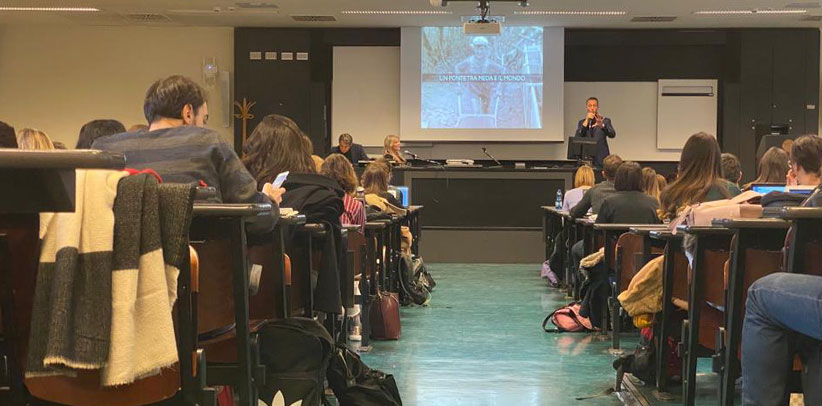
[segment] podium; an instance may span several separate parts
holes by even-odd
[[[569,137],[567,159],[593,161],[596,156],[597,150],[597,141],[591,137],[575,137]]]

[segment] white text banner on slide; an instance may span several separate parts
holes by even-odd
[[[547,28],[536,26],[505,26],[500,35],[477,36],[463,34],[462,27],[403,27],[401,44],[400,131],[403,139],[409,141],[447,141],[506,142],[563,141],[564,29],[555,27]]]

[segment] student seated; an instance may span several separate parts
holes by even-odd
[[[605,179],[605,181],[595,185],[585,192],[581,200],[571,208],[570,213],[571,217],[578,218],[585,216],[590,208],[594,214],[597,214],[601,204],[604,199],[615,192],[613,183],[616,172],[623,161],[618,155],[609,155],[604,160],[602,173]]]
[[[18,148],[15,131],[13,127],[8,124],[4,122],[0,121],[0,148]]]
[[[54,150],[55,148],[51,139],[43,132],[39,130],[28,128],[24,128],[17,133],[17,140],[18,148],[26,150]]]
[[[603,201],[595,223],[640,224],[654,224],[660,222],[657,215],[658,201],[642,191],[642,170],[639,164],[632,162],[624,162],[617,171],[614,183],[616,192],[608,197]],[[655,173],[653,177],[655,185]]]
[[[355,198],[358,185],[358,181],[353,167],[351,163],[344,155],[336,153],[332,153],[324,160],[321,170],[321,174],[335,180],[345,192],[344,201],[344,211],[340,219],[343,225],[356,225],[360,227],[360,232],[364,233],[366,219],[364,207],[361,201]]]
[[[272,221],[261,228],[271,230],[279,215],[279,203],[285,190],[266,184],[258,192],[257,183],[246,169],[230,145],[215,131],[204,128],[208,120],[208,111],[205,91],[191,79],[181,76],[173,76],[157,81],[150,86],[146,94],[143,108],[146,119],[150,123],[149,130],[123,133],[97,139],[91,147],[95,149],[123,153],[126,158],[126,167],[140,169],[150,168],[157,172],[165,182],[182,183],[203,183],[216,189],[216,201],[227,203],[273,203]]]
[[[815,135],[803,135],[795,140],[791,149],[791,158],[790,169],[786,176],[786,183],[790,186],[819,186],[822,181],[820,177],[822,174],[822,138]]]
[[[341,154],[353,164],[355,165],[360,161],[367,161],[369,159],[362,145],[353,143],[353,137],[347,133],[339,135],[338,144],[339,145],[332,148],[331,153],[337,153]]]
[[[81,128],[78,140],[75,149],[89,149],[96,139],[107,136],[127,132],[123,124],[116,120],[106,119],[102,119],[100,120],[94,120],[87,123]]]
[[[767,150],[758,163],[758,177],[752,182],[744,187],[749,190],[751,184],[764,183],[771,183],[780,184],[786,181],[786,178],[790,165],[787,152],[780,148],[776,147],[772,147]]]
[[[603,162],[603,174],[605,181],[595,185],[585,192],[582,198],[569,212],[572,218],[579,218],[585,216],[590,208],[595,215],[599,212],[602,202],[609,196],[615,193],[614,184],[614,180],[617,170],[624,161],[617,155],[608,155]],[[572,246],[572,253],[573,269],[578,269],[580,261],[584,256],[584,241],[580,240]]]
[[[721,177],[721,152],[717,141],[712,135],[702,132],[693,135],[688,139],[681,153],[677,179],[666,187],[660,194],[660,202],[661,218],[666,219],[675,218],[680,209],[692,204],[710,201],[732,198],[740,193],[740,189]]]
[[[664,177],[658,175],[654,169],[650,167],[642,168],[642,191],[647,195],[652,197],[658,201],[660,192],[664,186],[661,186],[659,179],[661,178],[664,182]]]
[[[730,153],[721,153],[721,168],[722,178],[737,186],[738,187],[743,175],[739,159],[734,155]]]
[[[574,188],[566,192],[563,199],[562,210],[568,211],[578,203],[582,198],[585,192],[593,186],[595,182],[594,170],[589,165],[583,165],[577,169],[574,179]]]
[[[375,206],[379,207],[383,210],[384,203],[388,203],[395,208],[403,208],[401,202],[388,192],[389,186],[390,170],[385,163],[373,162],[368,165],[363,173],[361,181],[362,185],[365,190],[366,198],[366,202],[371,206]]]
[[[395,164],[405,164],[406,162],[405,158],[402,155],[400,138],[395,135],[388,135],[384,141],[384,157],[387,161],[392,162]]]
[[[822,376],[822,304],[822,277],[811,275],[784,273],[775,273],[762,278],[752,284],[748,292],[742,336],[742,404],[747,406],[762,405],[789,405],[790,396],[788,377],[793,365],[794,353],[798,351],[805,367],[804,405],[822,405],[822,387],[819,383]]]

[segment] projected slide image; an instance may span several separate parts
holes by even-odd
[[[435,129],[538,129],[542,128],[543,48],[543,27],[509,27],[505,26],[499,36],[474,36],[464,35],[461,27],[423,27],[421,38],[421,127]]]

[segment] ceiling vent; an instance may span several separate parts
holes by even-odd
[[[242,9],[278,9],[277,5],[271,3],[257,2],[237,2],[235,7]]]
[[[125,18],[130,22],[134,23],[147,24],[151,24],[166,23],[171,22],[171,19],[167,16],[161,14],[153,13],[133,13],[131,14],[124,14]]]
[[[667,22],[671,22],[676,20],[677,16],[639,16],[631,18],[631,22],[643,22],[650,23]]]
[[[790,9],[813,9],[820,8],[820,3],[818,2],[795,2],[786,5],[785,8]]]
[[[337,21],[334,16],[326,15],[291,15],[293,20],[299,22],[333,22]]]
[[[822,15],[806,15],[801,18],[801,21],[807,21],[818,22],[822,22]]]

